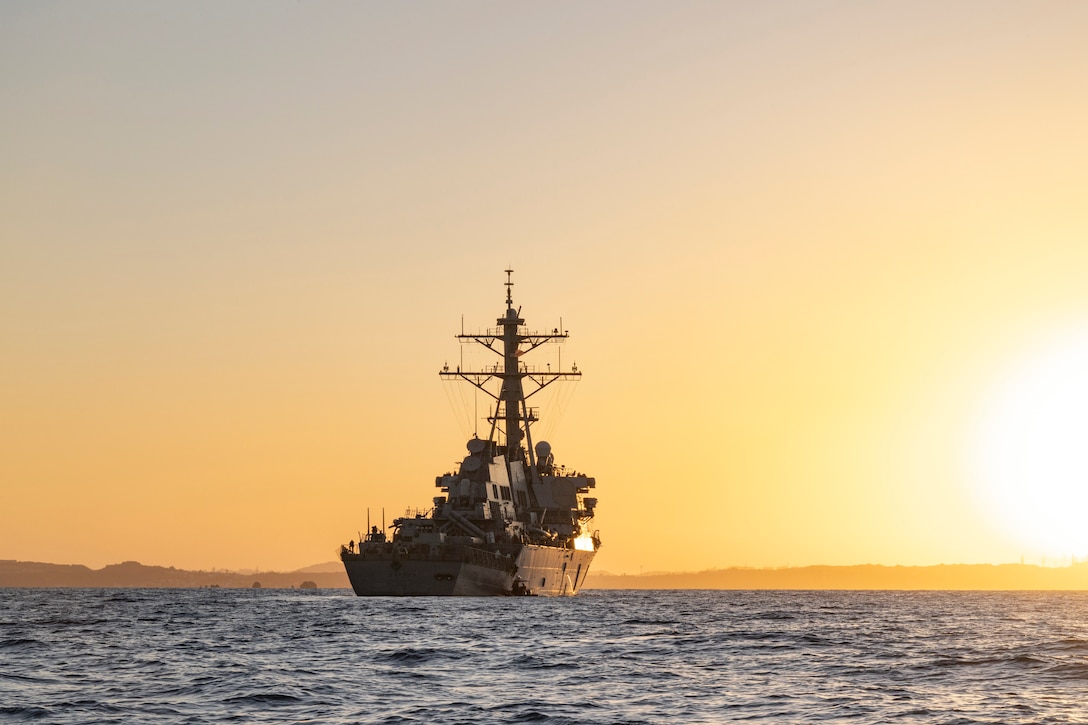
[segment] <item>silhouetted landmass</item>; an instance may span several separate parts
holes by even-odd
[[[1088,564],[1079,564],[1058,568],[1024,564],[980,565],[893,566],[871,565],[843,566],[816,566],[768,569],[740,568],[720,569],[691,573],[659,573],[639,575],[588,574],[583,588],[602,589],[711,589],[760,590],[1021,590],[1088,590]]]
[[[195,588],[216,586],[224,588],[251,588],[259,581],[261,588],[286,588],[299,587],[304,583],[312,583],[319,589],[351,587],[343,570],[337,573],[269,572],[251,573],[191,571],[155,566],[146,566],[136,562],[127,562],[107,566],[97,570],[80,565],[64,565],[4,560],[0,562],[0,587],[91,587],[114,588]]]
[[[298,573],[313,573],[317,574],[324,573],[344,573],[344,564],[337,560],[309,566],[297,570]]]
[[[1058,568],[1019,564],[992,565],[885,566],[879,565],[840,566],[816,566],[772,569],[734,568],[688,573],[657,573],[641,575],[588,574],[584,589],[631,589],[840,590],[1088,590],[1088,563]],[[197,588],[202,587],[253,588],[256,582],[263,588],[334,588],[351,589],[344,571],[314,571],[330,567],[320,564],[289,573],[269,572],[252,573],[192,571],[127,562],[107,566],[96,570],[80,565],[64,565],[0,560],[0,587]]]

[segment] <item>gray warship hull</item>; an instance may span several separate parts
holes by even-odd
[[[353,590],[359,596],[496,596],[509,595],[574,596],[581,588],[596,552],[528,544],[520,547],[516,552],[468,548],[429,552],[420,554],[386,551],[364,554],[343,554],[342,559]]]

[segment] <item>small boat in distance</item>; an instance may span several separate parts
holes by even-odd
[[[545,333],[530,332],[512,300],[512,270],[506,270],[506,308],[495,327],[483,332],[456,335],[462,344],[479,344],[501,357],[502,362],[480,370],[442,367],[440,377],[469,383],[496,401],[487,419],[491,425],[488,439],[472,437],[457,471],[437,476],[435,484],[444,495],[434,497],[431,511],[393,520],[391,537],[374,525],[362,541],[341,547],[340,556],[355,593],[360,596],[497,595],[573,596],[580,589],[602,540],[591,526],[597,499],[587,496],[595,486],[595,479],[557,465],[550,445],[544,441],[532,442],[532,425],[538,422],[537,409],[527,406],[527,398],[559,380],[577,380],[581,374],[574,365],[568,370],[537,369],[524,362],[524,355],[545,344],[563,342],[568,332],[557,328]]]

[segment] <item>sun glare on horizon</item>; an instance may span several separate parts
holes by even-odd
[[[970,451],[970,475],[981,504],[993,518],[993,523],[1033,554],[1056,557],[1088,555],[1088,527],[1085,514],[1088,510],[1088,326],[1075,332],[1063,334],[1012,368],[994,389],[980,416]]]

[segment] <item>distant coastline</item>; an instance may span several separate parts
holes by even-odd
[[[758,569],[754,568],[729,568],[690,573],[659,573],[640,575],[589,574],[585,588],[612,589],[702,589],[745,590],[954,590],[1004,591],[1009,590],[1088,590],[1088,564],[1079,563],[1063,567],[1045,567],[1029,564],[965,564],[918,566],[857,565],[851,566],[814,566]]]
[[[1088,564],[1079,563],[1064,567],[1045,567],[1028,564],[967,564],[920,566],[891,566],[877,565],[792,567],[767,569],[733,568],[677,573],[657,573],[642,575],[589,574],[585,589],[603,589],[842,590],[1088,590]],[[235,588],[299,588],[311,582],[319,589],[350,589],[344,571],[336,571],[333,562],[292,572],[262,572],[196,571],[145,565],[131,561],[95,569],[84,566],[1,560],[0,565],[0,587],[89,588],[189,588],[212,587]]]
[[[80,565],[67,565],[7,560],[0,560],[0,587],[87,588],[196,588],[207,587],[240,588],[302,588],[304,583],[312,582],[320,589],[349,587],[345,572],[314,571],[310,568],[292,572],[260,572],[248,573],[224,571],[195,571],[176,569],[172,567],[148,566],[132,561],[107,566],[96,570]]]

